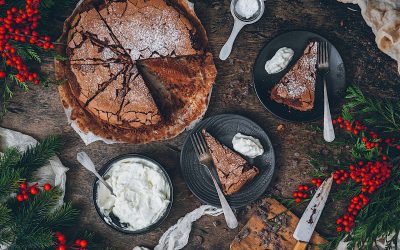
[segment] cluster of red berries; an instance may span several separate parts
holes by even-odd
[[[322,183],[322,179],[318,178],[314,178],[316,179],[312,179],[312,183],[318,188],[320,187]]]
[[[307,199],[309,197],[308,190],[309,192],[309,187],[306,185],[299,185],[298,188],[299,191],[293,193],[293,197],[295,197],[295,201],[297,202],[301,202],[302,200],[303,199]]]
[[[50,41],[50,37],[46,36],[40,36],[36,30],[38,26],[38,22],[41,18],[39,11],[40,0],[25,0],[25,8],[18,9],[14,7],[6,11],[6,16],[1,18],[0,19],[0,54],[5,61],[7,66],[11,67],[17,70],[16,78],[21,82],[29,81],[35,84],[39,84],[38,74],[33,72],[29,72],[26,65],[23,62],[21,57],[17,55],[16,50],[10,43],[10,41],[16,41],[24,43],[28,42],[33,45],[40,47],[46,50],[56,48]],[[0,78],[6,77],[6,73],[4,71],[0,71]],[[5,0],[0,1],[0,5],[5,5]]]
[[[65,235],[60,232],[56,232],[55,235],[58,242],[57,247],[56,245],[56,250],[60,250],[73,249],[85,250],[87,246],[87,241],[83,239],[79,239],[75,240],[73,244],[69,246],[67,246],[67,241]]]
[[[344,129],[349,132],[355,135],[359,135],[361,131],[364,132],[364,137],[362,137],[362,141],[365,145],[366,149],[371,149],[376,148],[382,151],[383,149],[382,145],[386,144],[386,146],[390,147],[394,147],[398,150],[400,150],[400,145],[398,142],[396,145],[396,140],[395,138],[391,138],[381,139],[377,133],[373,131],[368,131],[367,127],[363,125],[359,122],[360,121],[355,120],[352,125],[348,120],[344,120],[340,115],[338,118],[333,120],[333,124],[335,124],[339,125],[339,127]],[[387,157],[385,156],[383,155],[383,157]]]
[[[20,202],[22,202],[29,199],[29,194],[33,195],[37,195],[39,192],[38,183],[36,183],[30,186],[25,181],[20,184],[20,193],[17,194],[17,200]],[[48,183],[47,183],[42,186],[43,190],[48,191],[53,187]]]
[[[322,184],[322,180],[319,178],[314,178],[316,179],[312,179],[312,183],[314,184],[316,188],[307,186],[308,185],[299,185],[297,189],[299,191],[294,192],[293,195],[294,198],[297,203],[301,202],[305,199],[309,198],[312,192]]]
[[[391,173],[393,166],[389,162],[385,161],[368,162],[366,163],[359,161],[358,164],[350,165],[349,167],[350,173],[349,173],[342,169],[334,172],[333,177],[336,183],[339,184],[348,178],[354,179],[353,180],[358,183],[361,183],[361,191],[362,193],[354,197],[353,198],[347,209],[347,213],[345,214],[343,218],[339,218],[337,221],[338,226],[336,231],[340,232],[343,230],[349,232],[351,228],[355,225],[354,218],[358,213],[369,201],[368,197],[365,195],[374,193],[383,183],[385,181],[391,177]]]
[[[344,216],[338,219],[337,218],[336,224],[338,225],[336,229],[338,233],[339,232],[343,231],[348,232],[352,229],[351,228],[355,226],[355,217],[358,213],[369,201],[368,197],[363,194],[360,194],[354,197],[353,197],[347,209],[347,211]]]

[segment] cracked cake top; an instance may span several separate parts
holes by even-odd
[[[60,87],[60,93],[64,106],[72,109],[72,119],[76,121],[81,130],[90,131],[104,138],[136,143],[166,139],[177,135],[193,121],[200,118],[207,108],[208,96],[216,76],[216,72],[211,53],[207,53],[207,40],[204,29],[194,13],[184,1],[144,0],[106,1],[86,0],[65,23],[64,33],[60,40],[66,42],[64,54],[70,59],[64,63],[55,63],[60,76],[67,78],[68,82]],[[167,109],[155,101],[155,97],[159,98],[161,89],[152,88],[151,79],[143,79],[147,69],[157,78],[153,81],[162,82],[174,87],[168,95],[173,100],[187,96],[175,109]],[[139,61],[144,61],[151,58],[155,60],[143,71],[139,71],[137,67]],[[168,65],[177,65],[177,69],[172,70]]]

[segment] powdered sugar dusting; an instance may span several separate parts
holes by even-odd
[[[317,57],[317,43],[313,41],[306,49],[304,53],[305,55],[300,58],[293,67],[282,79],[278,86],[278,92],[281,96],[283,95],[287,95],[287,97],[294,99],[300,98],[311,90],[314,91],[315,89],[315,80]]]

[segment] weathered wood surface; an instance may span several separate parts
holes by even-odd
[[[172,140],[140,146],[132,145],[106,145],[102,143],[95,143],[86,147],[77,135],[68,124],[58,96],[57,86],[53,85],[47,88],[34,88],[28,92],[17,91],[9,106],[11,111],[2,119],[1,126],[17,130],[31,135],[39,139],[51,134],[61,134],[66,142],[60,157],[63,163],[69,167],[66,198],[82,209],[79,228],[86,228],[95,232],[116,249],[132,249],[135,245],[154,246],[162,234],[182,216],[201,205],[186,187],[179,170],[179,151],[186,136],[186,132]],[[280,121],[262,107],[253,91],[251,70],[257,54],[264,44],[278,34],[292,29],[305,29],[317,32],[329,39],[338,49],[344,58],[348,82],[360,85],[366,92],[389,98],[398,97],[400,86],[396,63],[376,48],[372,31],[364,22],[359,12],[346,9],[356,7],[337,3],[333,0],[281,0],[267,1],[265,14],[258,23],[245,27],[238,37],[231,55],[227,61],[223,62],[218,59],[219,51],[230,34],[232,23],[228,0],[206,0],[195,2],[195,8],[207,31],[218,72],[217,80],[206,116],[210,116],[223,113],[237,113],[248,117],[260,125],[271,137],[277,157],[277,162],[275,178],[268,192],[289,197],[296,186],[306,179],[312,168],[306,159],[306,152],[311,147],[325,148],[321,134],[310,130],[308,124],[295,124]],[[145,154],[162,163],[169,173],[174,184],[175,198],[171,213],[165,223],[158,229],[145,235],[137,236],[124,235],[111,229],[102,222],[94,209],[92,199],[92,188],[94,177],[80,167],[76,159],[76,153],[84,149],[99,166],[111,158],[120,154],[132,152]],[[228,230],[222,217],[205,217],[195,223],[186,249],[228,249],[229,245],[247,220],[251,206],[238,212],[240,226],[235,230]],[[318,228],[320,232],[325,231],[323,226],[332,221],[326,215]],[[277,132],[278,124],[284,124],[285,128],[284,132]],[[52,73],[52,66],[44,69]]]

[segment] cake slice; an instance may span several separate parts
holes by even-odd
[[[259,171],[256,167],[251,165],[237,153],[225,146],[203,129],[202,133],[204,137],[208,148],[212,157],[212,159],[222,186],[223,191],[226,195],[230,195],[240,190],[244,185],[255,177],[259,172]]]
[[[277,102],[288,106],[291,108],[302,111],[310,111],[314,106],[314,105],[316,74],[317,52],[318,42],[312,41],[307,46],[304,51],[302,56],[298,60],[292,67],[274,87],[271,92],[271,98]]]
[[[216,71],[215,66],[209,62],[213,61],[211,53],[207,53],[203,55],[194,55],[171,57],[163,57],[138,60],[137,64],[139,72],[142,76],[164,118],[168,119],[170,114],[182,108],[193,101],[196,95],[204,94],[209,90],[211,82],[207,80],[211,77],[215,77]]]

